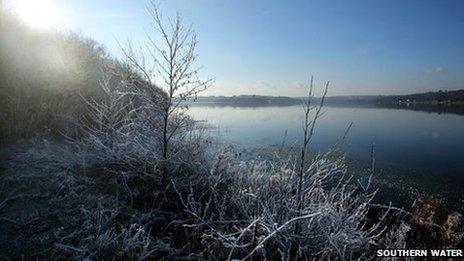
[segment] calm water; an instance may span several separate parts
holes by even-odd
[[[350,108],[326,107],[324,115],[318,123],[312,144],[312,149],[322,150],[335,143],[343,134],[349,123],[353,121],[353,125],[342,148],[350,158],[367,161],[370,156],[371,143],[375,143],[376,153],[376,161],[379,167],[390,166],[424,172],[459,182],[463,185],[464,175],[464,115],[442,114],[405,110],[374,108]],[[222,141],[231,142],[243,147],[256,147],[280,144],[284,141],[286,145],[297,145],[301,141],[302,129],[301,123],[303,114],[301,106],[244,108],[240,107],[225,107],[193,106],[189,112],[196,120],[205,120],[219,128],[219,136]],[[287,134],[284,140],[286,130]]]

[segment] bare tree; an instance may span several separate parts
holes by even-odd
[[[297,179],[296,200],[295,204],[297,213],[301,211],[302,200],[303,196],[303,192],[302,188],[304,183],[305,176],[309,171],[307,168],[307,160],[308,146],[312,138],[317,121],[321,115],[321,110],[324,104],[324,101],[327,94],[330,81],[326,82],[323,94],[320,100],[319,104],[314,106],[312,103],[313,94],[314,78],[311,74],[308,95],[304,102],[303,107],[304,111],[303,130],[303,140],[302,145],[300,151],[300,166]],[[296,239],[290,250],[290,257],[297,258],[297,253],[299,246],[298,238]],[[298,221],[294,225],[294,234],[298,235],[300,231],[300,225]],[[316,110],[312,117],[311,110]]]
[[[318,106],[313,106],[312,104],[313,90],[314,78],[312,74],[310,81],[309,92],[307,97],[304,103],[304,112],[303,133],[303,141],[302,146],[300,152],[300,166],[298,180],[298,184],[296,201],[297,209],[300,209],[302,188],[304,177],[306,173],[307,158],[307,148],[311,140],[314,133],[315,126],[318,119],[321,115],[321,110],[324,104],[325,98],[327,94],[330,81],[326,82],[323,95]],[[316,110],[315,115],[311,118],[311,110]]]
[[[188,107],[183,104],[186,100],[195,99],[198,93],[210,87],[213,82],[212,79],[203,80],[198,77],[200,67],[194,66],[197,59],[196,47],[198,43],[196,35],[191,26],[186,27],[183,23],[181,16],[177,14],[174,20],[170,19],[164,20],[155,1],[151,1],[148,7],[148,10],[153,20],[152,30],[146,33],[148,39],[146,49],[141,51],[142,59],[137,59],[133,52],[128,50],[124,51],[129,62],[149,81],[166,92],[166,97],[161,101],[162,127],[162,158],[163,184],[167,181],[169,172],[170,146],[171,139],[181,128],[185,127],[186,121],[179,117]],[[146,57],[151,61],[149,70],[146,61]],[[153,83],[158,80],[156,84]]]

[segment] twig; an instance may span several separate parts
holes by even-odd
[[[321,214],[321,212],[316,212],[318,213],[314,213],[306,215],[293,218],[289,220],[275,230],[264,238],[247,256],[242,259],[243,260],[245,260],[251,257],[264,243],[275,235],[280,231],[290,224],[292,223],[300,220],[312,218],[316,216]]]

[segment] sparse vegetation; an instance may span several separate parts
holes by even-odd
[[[311,102],[313,85],[311,80],[305,111],[304,134],[300,157],[278,155],[274,160],[240,160],[235,157],[233,148],[214,146],[204,138],[201,128],[180,109],[183,101],[209,85],[209,81],[198,80],[196,70],[191,71],[196,41],[188,43],[186,52],[177,57],[171,53],[183,49],[181,43],[188,40],[188,31],[184,31],[179,17],[173,22],[172,35],[164,33],[158,10],[154,8],[154,19],[169,47],[167,51],[157,46],[152,46],[161,58],[168,53],[165,79],[165,89],[157,87],[145,66],[126,48],[127,63],[119,63],[98,52],[88,51],[97,61],[91,70],[98,71],[98,75],[87,76],[85,70],[81,78],[71,80],[77,87],[71,93],[88,89],[93,93],[76,100],[66,100],[67,104],[80,106],[73,111],[52,105],[51,100],[63,98],[55,92],[34,97],[38,100],[33,104],[32,97],[12,96],[17,91],[30,96],[26,82],[9,80],[2,94],[20,100],[4,105],[2,122],[9,122],[9,129],[2,129],[2,137],[10,139],[15,137],[29,138],[35,136],[26,133],[16,136],[11,129],[27,130],[34,134],[39,133],[44,126],[51,128],[50,115],[59,112],[73,120],[72,124],[61,119],[52,120],[67,127],[58,128],[64,138],[52,140],[36,138],[32,146],[11,143],[3,148],[0,190],[0,255],[13,259],[153,259],[157,260],[188,259],[198,260],[321,259],[373,259],[377,248],[408,247],[419,248],[428,243],[427,231],[433,230],[446,248],[462,246],[462,227],[459,213],[451,214],[442,225],[433,220],[433,204],[421,205],[414,214],[393,207],[372,204],[376,192],[369,182],[361,185],[348,175],[345,160],[334,149],[321,154],[309,154],[309,144],[322,109],[324,98],[315,107]],[[29,76],[31,72],[16,71],[12,66],[2,64],[2,73],[9,75],[19,74]],[[49,106],[32,116],[31,110],[43,103]],[[33,83],[44,84],[48,89],[50,81],[25,78]],[[87,42],[84,49],[95,50],[96,44]],[[24,111],[20,112],[13,104],[23,104]],[[66,38],[80,45],[79,38]],[[23,113],[13,121],[13,113]],[[2,35],[6,23],[2,18]],[[65,131],[71,125],[73,132]]]
[[[210,87],[213,79],[203,80],[198,77],[199,69],[194,67],[198,55],[196,52],[197,41],[195,32],[189,27],[185,27],[179,14],[178,13],[174,21],[163,21],[163,18],[158,9],[155,1],[151,1],[148,9],[154,23],[152,30],[152,34],[147,34],[148,42],[146,49],[142,48],[138,56],[130,44],[128,48],[122,50],[131,68],[145,78],[148,88],[156,88],[160,87],[166,92],[166,97],[157,98],[145,96],[145,101],[149,103],[149,107],[158,109],[157,114],[162,116],[162,128],[160,132],[162,136],[162,141],[161,145],[162,155],[163,182],[165,185],[169,177],[170,168],[169,164],[173,153],[171,151],[171,141],[174,135],[183,130],[189,122],[189,118],[182,113],[189,107],[183,103],[187,100],[196,98],[197,94]],[[156,79],[161,80],[162,84],[156,84],[152,81]],[[156,36],[160,35],[162,43],[158,43]],[[147,61],[148,56],[151,61]]]
[[[46,32],[29,28],[7,10],[1,9],[0,24],[0,100],[0,142],[32,138],[38,136],[59,137],[62,132],[72,131],[75,127],[75,123],[81,119],[87,113],[87,106],[83,98],[99,100],[102,94],[101,89],[96,87],[104,75],[108,74],[110,69],[116,69],[120,71],[128,70],[128,67],[110,57],[102,46],[93,40],[71,33]]]

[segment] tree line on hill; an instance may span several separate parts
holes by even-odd
[[[363,95],[341,96],[330,96],[325,98],[325,104],[331,106],[361,106],[400,107],[404,105],[408,105],[437,106],[441,105],[464,106],[464,90],[454,90],[452,91],[442,91],[402,95]],[[260,95],[238,95],[236,96],[206,96],[198,97],[194,100],[190,100],[189,103],[204,104],[211,104],[235,106],[277,106],[300,105],[305,97],[266,96]],[[320,101],[320,98],[314,97],[314,101]]]

